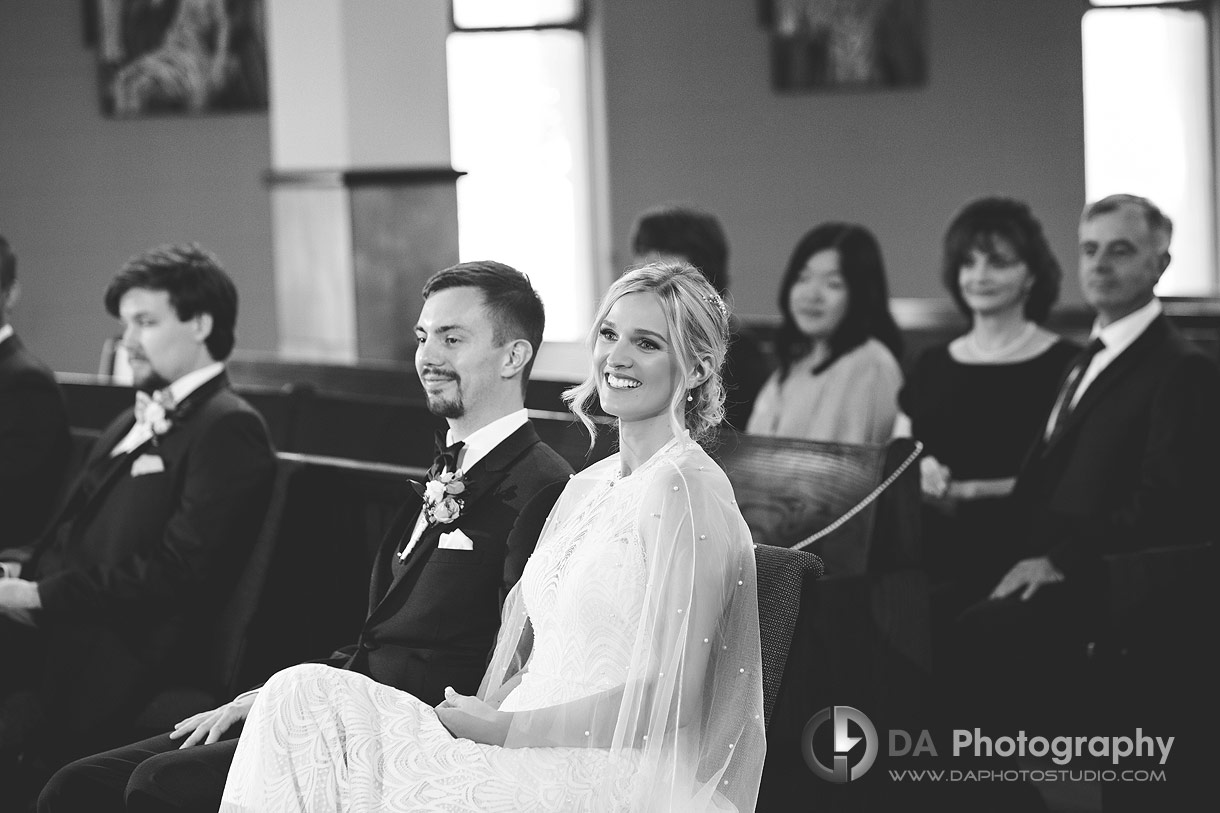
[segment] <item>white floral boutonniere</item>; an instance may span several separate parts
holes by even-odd
[[[159,438],[169,432],[172,427],[172,420],[162,404],[155,401],[149,407],[147,413],[147,422],[155,438]]]
[[[460,518],[465,502],[462,496],[468,488],[463,471],[444,472],[422,484],[417,481],[411,481],[412,485],[423,500],[425,517],[429,525],[450,524]]]
[[[157,445],[159,439],[170,431],[173,426],[174,413],[176,406],[172,394],[167,390],[160,390],[149,396],[143,393],[137,394],[136,415],[137,421],[146,426],[151,433],[153,445]]]

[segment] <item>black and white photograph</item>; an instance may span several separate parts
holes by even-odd
[[[1220,0],[8,0],[0,14],[0,813],[793,813],[1187,813],[1220,809],[1220,636],[1220,128]]]

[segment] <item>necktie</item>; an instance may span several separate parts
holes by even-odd
[[[1072,411],[1074,399],[1084,375],[1093,357],[1106,346],[1099,337],[1093,339],[1078,356],[1064,383],[1050,416],[1044,437],[1049,441],[1061,430]]]

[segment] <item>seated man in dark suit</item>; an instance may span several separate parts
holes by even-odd
[[[1089,674],[1081,669],[1086,643],[1094,636],[1092,608],[1105,600],[1098,590],[1103,554],[1168,545],[1190,545],[1214,540],[1220,531],[1217,497],[1220,492],[1220,371],[1212,360],[1182,337],[1167,320],[1152,290],[1170,261],[1171,223],[1150,200],[1116,194],[1085,207],[1080,224],[1080,276],[1084,297],[1097,313],[1090,344],[1067,373],[1044,430],[1017,478],[1014,495],[1024,521],[1011,540],[1011,567],[986,601],[967,610],[959,621],[961,662],[975,717],[960,724],[997,726],[996,735],[1015,735],[1020,727],[1032,734],[1102,734],[1107,732],[1057,729],[1090,724],[1079,715],[1092,691]]]
[[[0,235],[0,548],[24,544],[40,532],[48,519],[63,478],[70,444],[65,403],[53,373],[26,349],[8,322],[7,312],[18,296],[17,261],[6,240]]]
[[[642,263],[657,259],[681,259],[698,268],[722,297],[728,298],[728,243],[722,226],[714,215],[691,207],[671,204],[648,210],[638,217],[632,229],[631,244],[635,262]],[[725,394],[725,422],[738,431],[744,432],[758,394],[770,374],[770,366],[757,338],[735,318],[730,316],[730,341],[723,371]]]
[[[338,668],[355,670],[434,704],[442,702],[446,686],[464,694],[476,692],[499,627],[501,601],[520,576],[547,514],[572,471],[565,461],[539,439],[524,410],[525,387],[545,327],[542,302],[524,275],[498,262],[463,263],[433,275],[424,288],[424,305],[416,325],[416,367],[432,413],[446,418],[449,426],[423,492],[405,504],[383,541],[371,577],[369,611],[355,643],[323,662]],[[175,732],[74,762],[54,776],[40,798],[40,811],[217,810],[243,721],[258,690],[251,690],[221,708],[181,721]]]
[[[78,480],[41,538],[25,547],[0,552],[13,577],[0,579],[0,735],[6,749],[34,753],[51,765],[111,743],[160,685],[193,672],[193,654],[236,578],[264,516],[274,473],[274,457],[262,418],[230,390],[223,363],[233,347],[238,291],[213,256],[194,244],[155,248],[130,260],[104,293],[107,310],[120,319],[139,392],[136,407],[125,411],[101,435]]]

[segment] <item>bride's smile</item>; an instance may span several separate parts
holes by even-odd
[[[623,424],[656,421],[669,433],[669,415],[680,374],[672,348],[664,311],[657,295],[650,292],[634,292],[623,295],[613,304],[600,326],[594,350],[594,368],[599,371],[598,392],[603,409]]]

